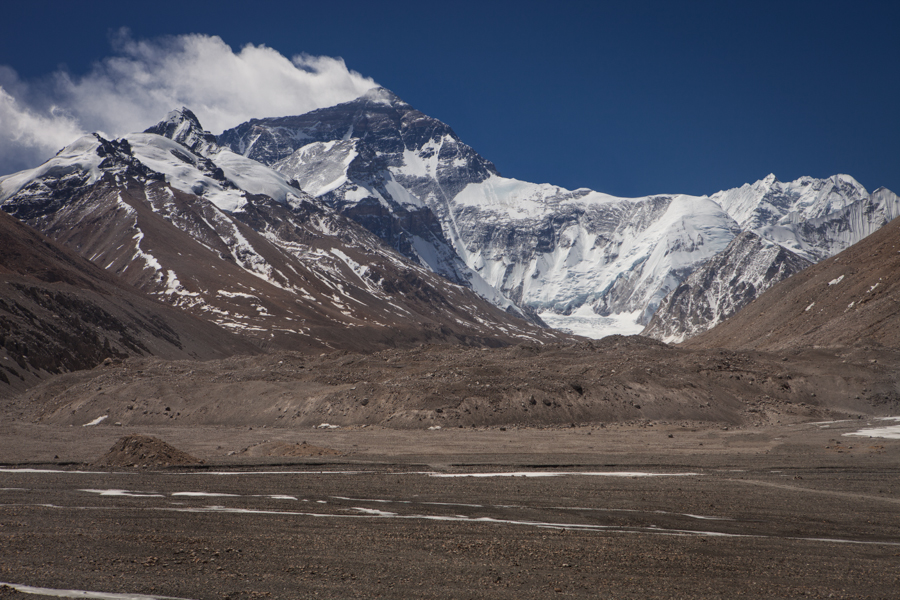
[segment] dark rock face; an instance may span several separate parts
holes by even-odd
[[[730,317],[772,286],[812,265],[809,261],[776,244],[767,241],[752,232],[743,232],[734,238],[727,248],[696,269],[674,290],[666,297],[642,334],[668,342],[679,342],[705,331]]]
[[[196,154],[202,154],[217,149],[217,140],[215,136],[204,130],[195,114],[188,109],[184,107],[167,115],[166,119],[147,129],[144,133],[156,134],[173,140],[184,146]]]
[[[422,151],[426,157],[435,156],[438,160],[465,159],[465,164],[454,167],[442,165],[440,176],[441,182],[463,184],[482,180],[496,171],[495,166],[462,142],[449,126],[416,110],[389,91],[378,87],[353,101],[307,113],[303,115],[253,120],[222,133],[218,138],[218,143],[236,152],[270,166],[289,156],[296,150],[313,142],[325,142],[348,139],[358,139],[372,151],[363,161],[365,171],[372,172],[387,166],[403,166],[402,154],[405,150]],[[422,150],[431,142],[438,142],[448,137],[451,143],[436,149]]]

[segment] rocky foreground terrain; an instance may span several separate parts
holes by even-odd
[[[60,426],[2,422],[0,434],[0,580],[17,587],[0,590],[0,598],[46,596],[114,598],[264,598],[892,598],[900,582],[896,567],[900,549],[899,441],[846,435],[890,422],[867,418],[802,424],[803,414],[776,425],[742,428],[675,423],[587,425],[559,428],[388,429],[378,426],[335,429],[203,426]],[[158,463],[126,467],[130,447],[122,437],[135,432],[152,432],[162,450]],[[205,463],[201,466],[162,466],[174,447]],[[331,449],[331,454],[286,456],[285,447]],[[115,457],[119,467],[96,466]]]
[[[892,598],[900,585],[896,567],[900,552],[900,437],[871,437],[873,429],[891,428],[900,412],[900,352],[876,343],[828,348],[786,348],[778,352],[673,347],[647,338],[614,336],[600,341],[493,348],[435,345],[368,353],[334,352],[317,355],[283,352],[209,360],[110,359],[95,368],[56,375],[21,394],[0,398],[0,583],[0,598],[44,596],[153,599],[262,598]]]
[[[312,357],[292,352],[208,361],[163,361],[151,358],[110,361],[96,369],[60,375],[6,402],[6,413],[16,420],[64,426],[79,426],[101,419],[104,426],[206,425],[305,428],[325,423],[342,427],[380,425],[394,428],[463,427],[532,427],[661,422],[737,426],[765,425],[801,416],[810,420],[900,414],[900,353],[878,347],[794,350],[778,354],[751,351],[685,350],[640,337],[613,337],[570,345],[522,345],[496,349],[436,345],[366,354],[339,352]]]

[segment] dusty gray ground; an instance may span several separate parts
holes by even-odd
[[[617,425],[562,428],[395,430],[373,427],[332,430],[247,427],[63,427],[22,423],[0,425],[0,517],[0,581],[41,587],[196,598],[536,598],[559,597],[612,598],[893,598],[900,586],[900,440],[846,437],[841,434],[888,422],[856,418],[833,424],[792,424],[747,428]],[[203,468],[188,470],[123,469],[106,471],[81,467],[103,455],[123,434],[150,434],[207,462]],[[300,443],[338,451],[341,456],[283,457],[276,449]],[[490,472],[572,472],[556,477],[438,477],[434,475]],[[622,471],[668,474],[656,477],[589,475]],[[89,471],[52,473],[22,472],[21,467]],[[141,496],[100,495],[107,490],[124,490]]]

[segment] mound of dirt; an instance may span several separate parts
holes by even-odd
[[[112,467],[131,467],[154,468],[176,466],[190,466],[204,463],[203,461],[176,448],[157,438],[141,435],[129,435],[119,439],[107,453],[96,462],[93,466]]]
[[[240,452],[240,454],[257,457],[300,457],[323,456],[343,456],[342,452],[333,449],[316,446],[304,441],[300,443],[278,442],[266,442],[246,448]]]

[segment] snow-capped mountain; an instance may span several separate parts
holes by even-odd
[[[665,298],[641,334],[670,343],[677,343],[707,330],[728,318],[775,284],[814,264],[785,248],[762,238],[750,231],[744,231],[733,239],[726,249],[699,266]]]
[[[244,156],[261,161],[296,181],[299,187],[367,227],[398,250],[456,282],[464,282],[494,303],[508,308],[507,299],[556,328],[594,337],[616,333],[637,333],[647,325],[663,298],[700,265],[726,248],[739,232],[750,230],[813,262],[834,254],[877,229],[897,214],[897,197],[885,189],[871,195],[848,175],[821,180],[806,177],[784,185],[772,175],[758,182],[705,197],[676,195],[618,198],[585,189],[571,191],[553,185],[528,183],[500,176],[494,165],[463,143],[448,125],[423,114],[381,87],[353,101],[297,116],[253,120],[221,134],[219,143]]]
[[[746,227],[757,226],[752,231],[747,229],[732,242],[727,249],[699,267],[665,299],[642,334],[669,342],[679,342],[708,330],[731,316],[771,286],[814,263],[840,252],[862,240],[894,219],[900,211],[900,198],[883,187],[870,194],[850,176],[840,175],[823,180],[806,177],[784,184],[771,175],[761,181],[711,196]]]
[[[560,335],[531,325],[492,306],[467,289],[451,283],[383,245],[377,237],[309,196],[282,174],[217,144],[190,112],[182,108],[148,131],[109,141],[95,134],[81,138],[35,169],[0,178],[0,203],[4,210],[137,287],[165,301],[224,327],[281,347],[366,349],[431,339],[494,344],[517,341],[552,341]]]
[[[469,181],[483,179],[496,171],[493,165],[460,141],[448,126],[417,111],[387,90],[376,88],[351,102],[297,116],[252,120],[219,135],[219,143],[237,153],[270,166],[298,183],[301,189],[366,227],[399,252],[454,282],[471,288],[496,305],[510,311],[536,320],[529,310],[521,310],[463,261],[446,236],[441,222],[425,199],[430,194],[455,193]],[[435,190],[424,190],[423,183]]]
[[[772,287],[738,313],[718,326],[685,342],[688,348],[711,348],[750,349],[773,352],[802,348],[862,347],[877,351],[879,347],[896,348],[900,345],[900,329],[897,325],[900,312],[900,220],[895,220],[843,251],[814,265]],[[878,400],[881,405],[897,404],[898,394],[895,386]]]
[[[237,280],[251,275],[284,295],[278,317],[352,326],[354,313],[328,291],[351,279],[360,304],[375,307],[407,302],[372,287],[374,274],[393,270],[451,296],[463,285],[503,311],[563,330],[593,337],[642,331],[670,291],[681,290],[654,334],[670,340],[703,331],[767,286],[760,276],[784,276],[804,259],[815,262],[840,251],[884,225],[900,212],[900,198],[883,188],[871,194],[848,175],[781,183],[774,176],[710,196],[664,195],[622,199],[586,189],[571,190],[502,177],[492,163],[461,141],[449,126],[414,109],[386,89],[376,88],[353,101],[302,115],[251,120],[216,137],[204,130],[189,109],[176,110],[152,128],[114,141],[88,135],[40,167],[0,179],[0,199],[4,209],[124,275],[129,281],[214,318],[224,326],[262,332],[260,314],[275,314],[276,307],[256,308],[246,282],[233,289],[212,280],[210,270],[172,269],[160,259],[166,244],[149,252],[153,219],[162,219],[201,246],[191,254],[198,259],[206,250],[229,262]],[[729,244],[746,230],[797,255],[773,271]],[[708,284],[715,280],[721,298],[724,282],[734,286],[733,301],[710,304]],[[356,319],[387,326],[402,314],[387,308]],[[317,316],[295,314],[290,295],[307,296]],[[446,316],[421,302],[407,313],[443,322]],[[501,335],[531,335],[539,329],[503,325]],[[464,300],[465,323],[479,323],[475,303]],[[680,285],[704,263],[707,270],[686,286]],[[335,303],[323,322],[320,308]],[[487,335],[490,327],[480,324],[477,335]],[[314,290],[309,281],[330,282]],[[95,227],[78,227],[81,218]],[[765,257],[778,250],[766,245]]]
[[[710,197],[738,222],[743,230],[751,230],[809,260],[815,262],[836,254],[875,231],[900,214],[900,197],[885,188],[880,188],[871,194],[850,175],[836,175],[826,179],[804,177],[784,184],[771,174],[762,180],[737,188],[716,193]]]
[[[805,220],[823,217],[869,195],[858,182],[848,175],[837,175],[824,180],[806,177],[787,183],[780,182],[773,173],[762,180],[733,189],[721,191],[712,195],[711,199],[717,203],[745,229],[751,230],[773,225],[787,225]]]
[[[248,157],[263,161],[296,180],[302,189],[315,195],[439,273],[464,281],[485,297],[503,306],[503,299],[510,299],[526,312],[536,313],[553,326],[584,334],[613,330],[637,333],[652,314],[661,298],[698,263],[722,250],[740,229],[716,204],[702,198],[665,195],[626,200],[586,190],[569,191],[552,185],[539,185],[501,177],[492,164],[460,140],[450,127],[417,111],[388,91],[378,88],[351,102],[298,116],[250,121],[219,136],[219,142]]]

